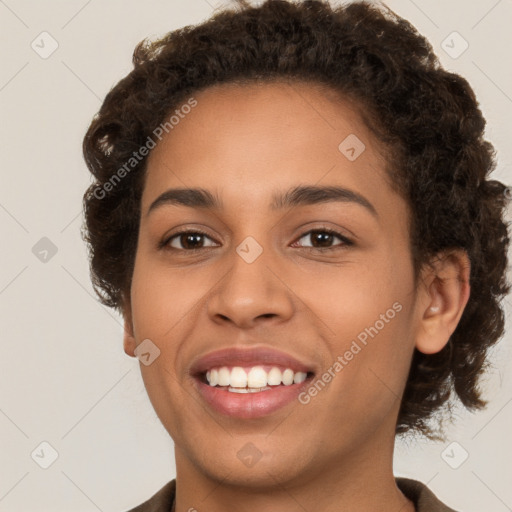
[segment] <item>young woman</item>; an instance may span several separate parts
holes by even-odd
[[[111,90],[85,136],[83,154],[95,180],[85,194],[86,238],[90,248],[92,280],[103,303],[121,311],[125,320],[124,352],[140,359],[144,383],[156,412],[175,443],[176,478],[132,512],[207,511],[423,512],[448,510],[423,483],[393,476],[392,462],[395,434],[413,431],[439,437],[438,419],[452,392],[469,409],[485,405],[477,387],[488,348],[502,336],[504,323],[500,300],[509,290],[505,277],[508,234],[502,215],[507,196],[504,184],[488,178],[495,165],[493,147],[482,138],[485,123],[470,85],[461,77],[441,68],[428,42],[410,24],[387,9],[357,2],[335,8],[322,1],[292,2],[271,0],[256,8],[240,0],[238,9],[222,11],[204,23],[172,32],[156,42],[142,42],[134,52],[134,69]]]

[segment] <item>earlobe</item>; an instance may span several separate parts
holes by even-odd
[[[124,346],[124,350],[126,354],[132,357],[135,357],[134,351],[136,347],[135,339],[133,335],[131,330],[129,330],[132,326],[128,326],[126,321],[125,320],[124,331],[124,337],[123,342]]]
[[[421,352],[427,354],[437,353],[444,348],[459,322],[469,298],[470,292],[470,262],[466,252],[458,249],[441,255],[432,263],[423,281],[425,285],[420,293],[421,297],[418,303],[419,327],[416,338],[416,348]]]
[[[136,347],[136,343],[134,333],[131,311],[131,307],[129,304],[123,307],[124,327],[124,331],[123,340],[124,350],[127,355],[132,357],[136,357],[134,351]]]

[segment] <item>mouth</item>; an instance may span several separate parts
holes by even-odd
[[[304,388],[308,387],[315,374],[313,369],[286,354],[278,352],[273,349],[229,349],[215,352],[199,360],[190,370],[200,396],[210,408],[223,415],[247,419],[265,416],[293,402]]]
[[[299,384],[313,377],[314,373],[310,372],[294,371],[290,368],[266,365],[258,365],[250,367],[230,366],[215,367],[199,374],[197,377],[201,382],[210,386],[236,393],[252,393],[270,390],[278,386],[290,386],[294,384]]]

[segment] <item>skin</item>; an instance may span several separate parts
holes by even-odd
[[[124,351],[132,357],[139,342],[149,337],[162,353],[153,363],[140,369],[154,409],[175,443],[177,478],[176,511],[234,511],[267,510],[289,512],[298,510],[411,512],[415,507],[396,487],[392,466],[396,419],[414,348],[430,354],[441,350],[458,323],[469,296],[469,261],[460,250],[422,270],[419,282],[415,284],[409,241],[409,206],[393,189],[386,173],[382,148],[362,121],[353,102],[315,84],[278,82],[262,85],[219,85],[193,95],[199,104],[165,136],[149,156],[141,207],[140,231],[130,294],[126,299]],[[197,392],[188,370],[193,360],[218,348],[272,346],[314,366],[318,379],[367,327],[372,326],[397,301],[403,308],[307,405],[295,401],[263,418],[244,420],[221,415],[208,407]],[[328,202],[273,211],[269,206],[272,193],[303,184],[343,186],[365,197],[375,208],[377,216],[356,202]],[[219,195],[225,209],[211,210],[166,204],[147,213],[152,202],[168,188],[201,187]],[[204,247],[192,255],[185,237],[174,237],[173,248],[159,249],[157,244],[177,231],[177,227],[208,232],[195,247]],[[349,161],[337,146],[350,134],[355,134],[367,147],[355,161]],[[251,235],[264,251],[249,265],[234,249]],[[334,235],[322,253],[312,248],[322,246],[309,230],[331,228],[354,242],[348,246]],[[243,465],[236,453],[250,441],[261,453],[261,459],[250,468]]]

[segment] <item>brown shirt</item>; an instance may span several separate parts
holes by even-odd
[[[422,483],[415,480],[403,478],[396,478],[397,485],[404,495],[414,503],[417,512],[456,512],[439,501],[433,493]],[[174,503],[176,480],[174,479],[169,482],[150,498],[143,503],[127,512],[172,512],[172,508]]]

